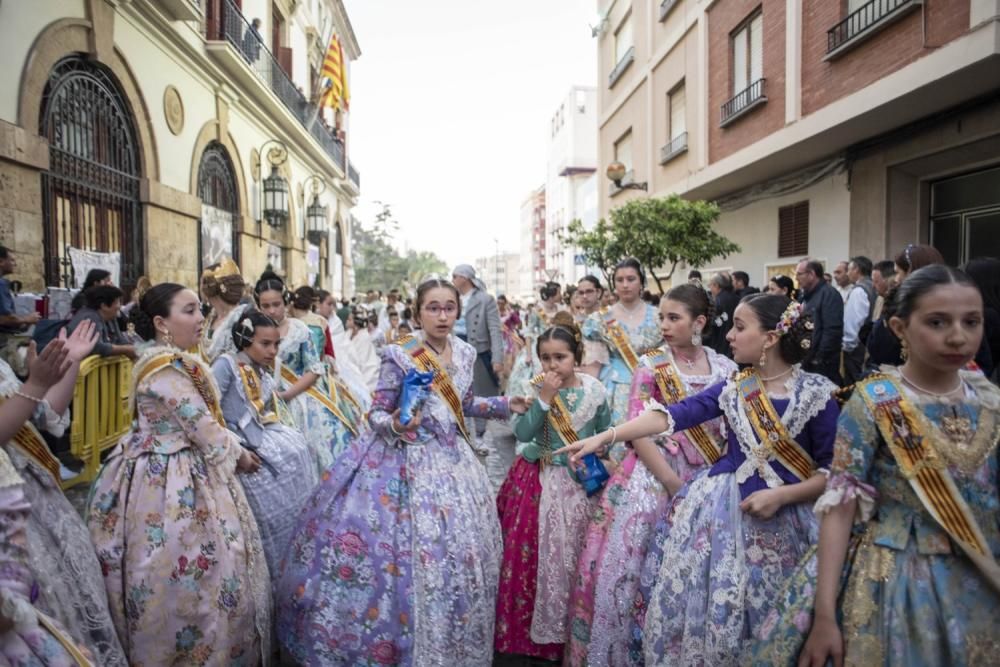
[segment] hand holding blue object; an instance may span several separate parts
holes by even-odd
[[[434,376],[433,372],[420,372],[415,369],[409,369],[403,379],[399,421],[404,426],[409,425],[428,397]]]
[[[591,453],[583,457],[581,461],[581,467],[575,470],[577,480],[583,487],[588,497],[595,495],[604,487],[610,476],[605,467],[596,454]]]

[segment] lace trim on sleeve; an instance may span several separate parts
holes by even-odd
[[[853,500],[857,500],[857,507],[856,520],[864,522],[870,520],[873,515],[878,494],[874,487],[862,482],[852,475],[844,473],[837,473],[828,478],[825,492],[819,497],[814,506],[814,513],[821,517],[834,508],[848,503]]]
[[[651,398],[645,401],[643,412],[657,411],[663,413],[667,418],[667,427],[657,435],[660,436],[668,436],[673,434],[676,428],[675,421],[672,415],[669,411],[666,406]]]

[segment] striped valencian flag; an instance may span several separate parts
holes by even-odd
[[[330,80],[330,86],[323,101],[323,106],[339,109],[343,103],[344,109],[348,108],[349,94],[347,89],[342,47],[337,37],[333,36],[322,65],[322,75]]]

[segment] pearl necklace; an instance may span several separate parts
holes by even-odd
[[[960,390],[963,386],[963,380],[959,376],[957,385],[952,389],[942,393],[932,391],[918,385],[906,376],[900,367],[899,374],[903,381],[912,388],[920,392],[931,396],[940,399],[948,397]]]
[[[772,381],[780,378],[791,373],[794,367],[790,367],[782,372],[773,376],[767,377],[761,377],[760,381],[764,383]]]

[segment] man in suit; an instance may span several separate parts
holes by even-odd
[[[464,323],[464,339],[477,350],[478,358],[474,371],[474,393],[478,396],[496,396],[499,392],[499,373],[502,367],[503,354],[502,343],[502,333],[499,312],[495,299],[486,292],[484,284],[476,277],[475,269],[471,265],[463,264],[456,267],[453,272],[453,282],[461,296],[461,319]],[[486,426],[486,420],[476,420],[477,435],[483,436]],[[456,334],[462,331],[461,327],[456,323]]]

